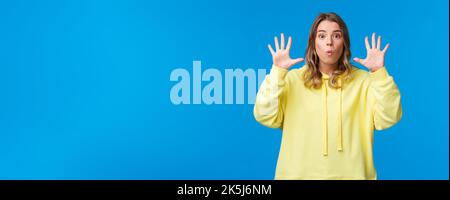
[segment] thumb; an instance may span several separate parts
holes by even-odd
[[[296,58],[298,59],[294,59],[292,63],[293,63],[294,66],[296,64],[303,61],[305,59],[301,58]]]
[[[362,59],[361,59],[357,57],[353,58],[354,61],[359,63],[362,64]]]

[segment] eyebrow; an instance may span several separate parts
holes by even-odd
[[[335,30],[332,32],[341,32],[342,34],[342,31],[340,30]],[[327,32],[324,30],[318,30],[318,32]]]

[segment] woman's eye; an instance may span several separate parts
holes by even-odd
[[[335,37],[337,39],[341,38],[341,35],[340,34],[336,34]]]
[[[319,37],[320,39],[324,39],[325,37],[325,35],[320,34]]]

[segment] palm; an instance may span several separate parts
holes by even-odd
[[[389,44],[387,44],[383,50],[380,50],[381,40],[381,36],[378,37],[378,41],[376,44],[375,39],[375,33],[373,33],[372,36],[372,47],[370,47],[367,36],[366,38],[365,36],[365,44],[367,52],[367,55],[365,59],[355,58],[354,59],[354,60],[367,68],[372,71],[375,71],[380,68],[384,66],[384,57],[387,50],[389,46]]]
[[[278,39],[279,38],[275,37],[275,45],[276,49],[275,52],[269,43],[268,47],[272,55],[273,63],[276,66],[283,68],[288,69],[292,66],[304,60],[303,58],[299,58],[293,59],[290,56],[290,51],[292,40],[290,36],[289,38],[286,47],[285,46],[285,42],[284,35],[282,32],[281,37],[281,45],[279,45]]]
[[[290,58],[289,52],[285,51],[281,52],[280,50],[273,55],[273,63],[278,66],[285,68],[285,67],[289,66],[289,67],[295,64],[294,60]]]
[[[361,64],[367,67],[367,68],[371,69],[384,66],[384,55],[380,50],[376,49],[371,49],[367,51],[367,56],[364,60],[363,59]]]

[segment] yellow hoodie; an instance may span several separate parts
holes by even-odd
[[[268,127],[282,129],[282,140],[276,170],[275,179],[362,179],[376,180],[376,172],[373,160],[373,129],[382,130],[390,127],[400,120],[402,116],[402,110],[399,90],[384,66],[374,72],[369,72],[353,67],[351,79],[343,84],[342,89],[334,89],[328,86],[329,75],[322,74],[323,83],[321,89],[309,89],[304,86],[303,76],[306,66],[289,71],[285,69],[274,66],[261,85],[257,95],[254,110],[254,115],[257,121]]]

